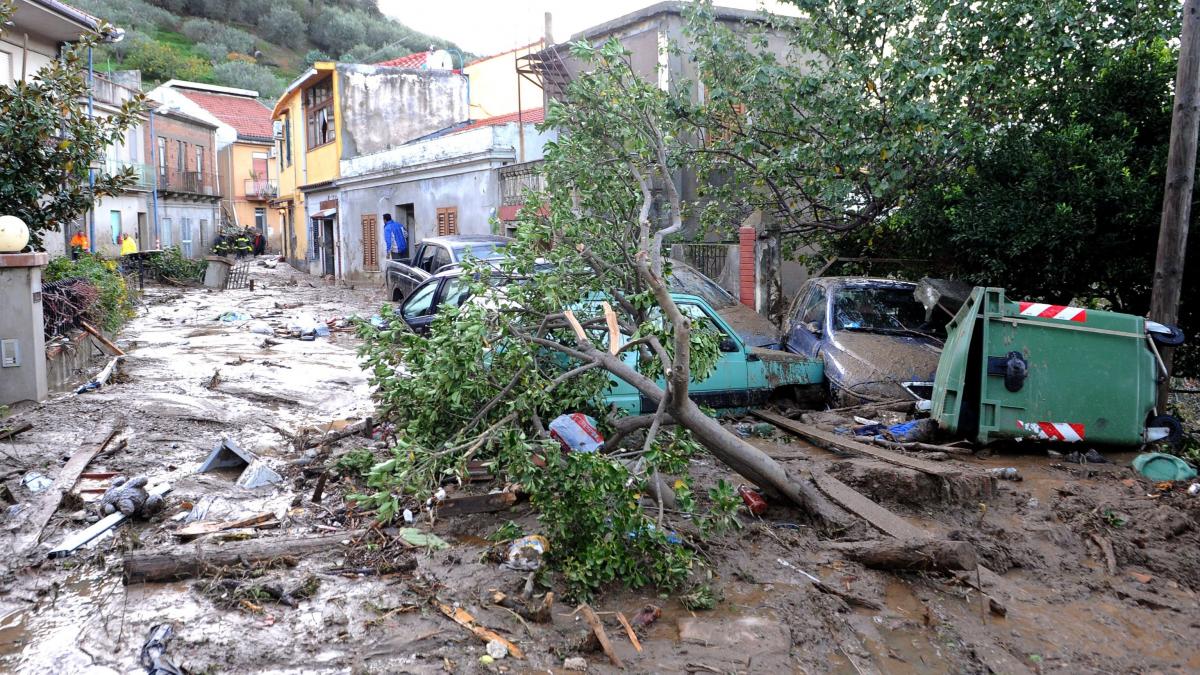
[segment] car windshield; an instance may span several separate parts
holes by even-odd
[[[464,260],[468,255],[476,259],[483,260],[492,259],[502,257],[505,242],[488,242],[484,243],[468,244],[456,249],[455,253],[459,261]]]
[[[922,304],[914,298],[913,289],[904,287],[854,286],[840,288],[833,298],[833,325],[836,330],[848,330],[895,334],[916,333],[943,339],[945,335],[945,322],[937,315],[930,321],[926,321],[926,311]]]
[[[694,295],[702,298],[717,311],[737,304],[736,299],[727,291],[715,282],[687,264],[672,260],[668,283],[670,291],[682,294]]]

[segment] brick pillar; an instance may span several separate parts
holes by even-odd
[[[743,226],[738,229],[739,247],[739,300],[752,309],[756,308],[756,245],[757,233],[754,227]]]

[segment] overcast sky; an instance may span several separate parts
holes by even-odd
[[[549,11],[553,16],[553,37],[562,42],[579,31],[654,4],[656,0],[377,0],[381,11],[414,29],[453,41],[463,50],[481,56],[497,53],[535,41],[543,35],[544,12]],[[780,11],[781,3],[773,0],[723,0],[717,0],[716,5],[756,10],[765,5],[769,11]]]

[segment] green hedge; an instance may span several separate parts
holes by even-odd
[[[79,277],[89,280],[100,292],[99,300],[90,312],[92,320],[107,332],[115,332],[134,314],[125,280],[117,270],[116,262],[85,253],[75,261],[66,256],[53,259],[44,271],[43,278],[45,282],[50,282]]]

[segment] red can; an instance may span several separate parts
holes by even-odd
[[[764,498],[758,492],[743,484],[738,487],[737,492],[742,497],[743,501],[753,515],[762,515],[766,510],[768,505]]]

